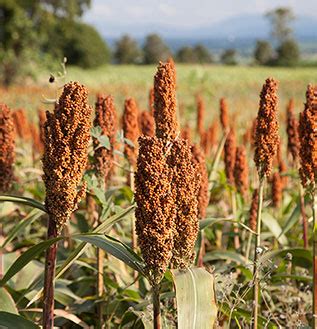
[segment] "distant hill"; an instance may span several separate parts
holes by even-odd
[[[213,24],[192,28],[181,28],[170,25],[159,26],[159,24],[143,25],[141,23],[133,26],[133,29],[126,29],[142,43],[144,39],[144,35],[151,33],[157,33],[161,35],[173,50],[177,49],[185,45],[193,45],[199,42],[205,45],[216,52],[226,48],[232,47],[237,49],[244,54],[249,54],[254,45],[256,39],[268,39],[270,36],[270,22],[262,15],[252,14],[240,15],[229,18]],[[306,16],[298,16],[293,24],[294,32],[295,36],[298,40],[302,48],[306,51],[312,52],[317,51],[317,18]],[[101,31],[110,44],[114,43],[114,38],[109,31],[103,30]]]

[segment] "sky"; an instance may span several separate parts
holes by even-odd
[[[92,5],[90,10],[85,13],[84,20],[92,24],[105,36],[116,37],[126,33],[136,37],[144,36],[145,35],[161,26],[166,27],[165,36],[169,30],[172,32],[173,28],[186,31],[190,28],[196,28],[211,25],[234,16],[248,14],[263,14],[269,10],[281,6],[288,6],[292,8],[296,15],[308,15],[317,17],[317,0],[209,0],[92,0]]]

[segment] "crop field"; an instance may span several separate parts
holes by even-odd
[[[25,84],[0,88],[0,328],[156,328],[203,329],[218,328],[317,328],[317,194],[316,190],[317,172],[317,89],[316,82],[317,68],[286,68],[203,65],[176,65],[170,60],[157,66],[111,65],[92,70],[68,67],[65,75],[61,77],[54,73],[49,82],[50,72],[37,72],[36,81],[25,80]]]

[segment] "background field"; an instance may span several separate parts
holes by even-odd
[[[255,117],[258,109],[259,93],[266,77],[271,76],[279,80],[280,110],[284,109],[289,98],[294,96],[297,113],[302,110],[305,97],[305,91],[308,83],[314,83],[317,75],[317,68],[289,68],[221,66],[177,65],[178,99],[180,110],[180,118],[182,122],[190,120],[194,123],[196,119],[195,104],[195,95],[198,91],[203,95],[208,113],[207,117],[211,119],[218,114],[218,104],[221,97],[225,96],[229,104],[231,113],[237,112],[241,114],[238,119],[243,121]],[[140,109],[146,109],[148,101],[148,92],[152,84],[156,66],[116,66],[108,65],[98,69],[88,70],[72,67],[68,67],[65,81],[74,80],[81,82],[89,88],[91,105],[95,100],[95,96],[97,92],[114,95],[117,111],[121,112],[125,98],[134,97],[137,101]],[[30,118],[38,118],[31,116],[34,109],[47,107],[43,102],[42,95],[49,99],[55,98],[58,91],[58,86],[62,86],[64,80],[52,85],[48,84],[49,72],[40,72],[36,82],[30,82],[23,86],[13,86],[8,89],[0,88],[0,99],[13,109],[21,107],[26,108]],[[284,111],[281,110],[282,120]]]

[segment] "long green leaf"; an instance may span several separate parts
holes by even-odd
[[[0,311],[0,328],[14,328],[19,329],[17,328],[30,329],[38,329],[41,328],[32,322],[21,316],[7,312]]]
[[[271,215],[268,213],[264,213],[266,212],[262,213],[262,220],[263,222],[272,233],[274,236],[279,242],[280,243],[285,246],[288,244],[288,241],[285,235],[281,234],[282,232],[282,230],[279,224],[275,218]]]
[[[284,235],[299,221],[300,217],[300,204],[299,202],[292,212],[290,216],[286,222],[280,234],[280,236]]]
[[[224,221],[227,222],[235,223],[241,226],[245,229],[253,234],[257,234],[247,226],[239,221],[228,218],[207,218],[200,221],[199,222],[199,229],[202,230],[209,226],[211,226]]]
[[[217,317],[217,308],[215,300],[214,287],[214,280],[212,275],[203,268],[191,268],[185,271],[175,270],[171,270],[173,277],[176,290],[177,309],[178,319],[178,328],[187,329],[197,328],[202,329],[209,329],[213,327]]]
[[[16,196],[12,196],[2,195],[4,196],[0,196],[0,202],[10,202],[19,203],[36,208],[44,212],[47,212],[45,207],[44,204],[41,203],[33,199],[25,197]]]
[[[3,248],[10,242],[22,231],[28,226],[32,224],[36,219],[40,218],[43,214],[39,209],[33,209],[26,217],[15,226],[13,228],[9,233],[6,238],[1,247]]]
[[[0,286],[2,286],[25,266],[38,255],[50,246],[56,242],[64,238],[58,237],[56,238],[44,241],[30,248],[19,257],[18,258],[11,266],[7,271],[4,276],[0,282]]]
[[[84,242],[92,244],[99,248],[103,249],[115,257],[124,262],[124,263],[140,273],[144,274],[144,264],[141,259],[138,255],[134,253],[132,249],[120,241],[112,237],[100,234],[86,233],[88,234],[83,234],[74,236],[73,238]]]
[[[9,313],[18,314],[18,311],[15,305],[15,303],[12,297],[6,289],[2,287],[1,289],[0,287],[0,311],[9,312]]]

